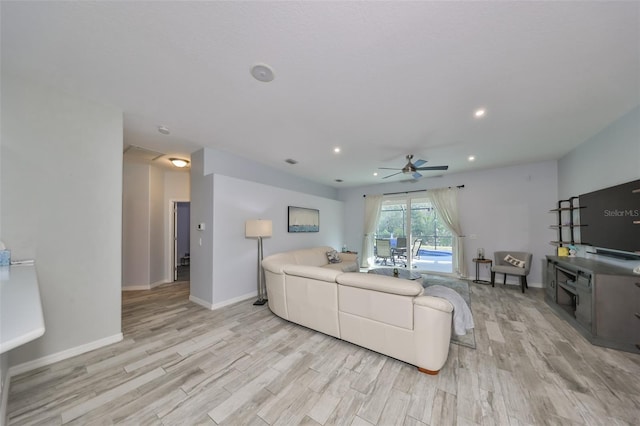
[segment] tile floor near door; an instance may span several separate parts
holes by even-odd
[[[198,424],[261,425],[371,425],[476,425],[574,424],[603,425],[640,423],[640,356],[592,346],[544,304],[542,289],[530,289],[523,295],[518,286],[484,286],[471,284],[472,309],[475,317],[477,350],[451,344],[449,359],[437,377],[419,373],[415,367],[285,321],[271,314],[267,307],[252,306],[253,299],[212,312],[188,301],[188,283],[178,283],[146,291],[123,293],[123,341],[119,343],[12,378],[8,406],[9,424],[67,424],[188,425]]]

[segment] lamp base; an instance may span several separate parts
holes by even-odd
[[[268,299],[258,299],[257,301],[252,304],[254,305],[258,305],[258,306],[266,304],[268,301]]]

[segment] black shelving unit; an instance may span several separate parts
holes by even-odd
[[[576,205],[575,202],[580,197],[571,197],[568,199],[558,201],[557,208],[549,211],[557,214],[557,225],[552,225],[551,228],[558,230],[558,241],[552,241],[551,244],[560,247],[567,245],[581,244],[575,240],[574,228],[587,226],[584,224],[575,224],[574,211],[578,211],[581,207]],[[569,229],[569,239],[564,239],[563,229]],[[564,220],[568,218],[568,222]],[[562,214],[566,212],[567,214]]]

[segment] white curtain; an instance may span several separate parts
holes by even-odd
[[[380,210],[382,202],[382,195],[367,195],[365,199],[364,230],[364,236],[361,260],[361,267],[366,268],[371,267],[375,264],[374,245],[374,237],[380,213]]]
[[[454,258],[455,262],[453,266],[454,271],[461,277],[467,277],[466,264],[464,254],[463,234],[461,229],[457,205],[457,190],[454,188],[444,188],[440,189],[429,190],[428,194],[431,201],[438,214],[438,218],[443,221],[453,234],[453,245],[452,249],[455,254]]]

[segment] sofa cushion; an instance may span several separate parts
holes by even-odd
[[[289,275],[304,277],[329,282],[336,282],[336,277],[342,273],[340,270],[324,267],[301,265],[284,265],[283,269],[286,274]]]
[[[506,274],[513,275],[526,275],[527,271],[524,269],[520,267],[513,266],[507,265],[496,265],[491,268],[492,273],[493,272]]]
[[[391,278],[386,276],[355,272],[353,273],[345,273],[337,276],[337,282],[342,285],[365,289],[369,289],[386,293],[408,296],[418,296],[423,292],[423,288],[421,284],[415,281],[402,279]]]
[[[334,249],[331,247],[315,247],[317,248],[301,249],[288,252],[294,255],[295,263],[299,265],[318,266],[323,266],[329,263],[326,254],[329,250],[330,251]]]
[[[340,256],[336,250],[331,250],[326,253],[328,262],[331,264],[339,263],[343,262]]]
[[[293,252],[285,252],[271,255],[263,259],[261,263],[264,269],[277,274],[283,274],[283,266],[290,264],[297,264],[297,262]]]
[[[329,264],[322,266],[322,268],[331,269],[343,272],[356,272],[360,269],[359,268],[356,262],[351,261],[347,262],[345,260],[345,262],[334,264]]]

